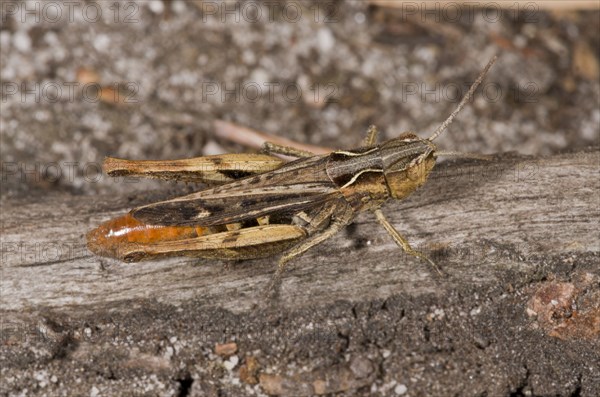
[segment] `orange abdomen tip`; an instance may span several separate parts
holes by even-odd
[[[123,254],[133,245],[149,245],[161,242],[178,240],[197,237],[204,235],[208,233],[208,229],[200,227],[147,225],[134,218],[131,214],[127,214],[120,217],[109,220],[101,224],[87,234],[87,243],[88,249],[97,255],[119,259],[123,260]]]

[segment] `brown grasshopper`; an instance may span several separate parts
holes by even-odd
[[[397,244],[407,253],[424,260],[437,267],[426,255],[413,249],[408,242],[385,217],[380,208],[389,198],[403,199],[425,183],[439,156],[456,154],[438,151],[433,142],[447,127],[468,102],[496,59],[493,57],[456,108],[428,139],[422,139],[409,132],[379,145],[375,144],[378,132],[374,126],[370,127],[362,147],[358,149],[336,151],[321,156],[297,149],[266,143],[266,152],[298,157],[295,161],[286,163],[276,157],[265,154],[230,154],[171,161],[135,161],[107,158],[104,164],[105,171],[112,176],[132,175],[207,183],[209,188],[184,196],[135,208],[128,214],[104,223],[87,234],[88,246],[93,253],[130,262],[163,257],[182,256],[239,260],[263,257],[281,253],[276,279],[290,260],[331,237],[351,223],[359,212],[371,211]]]

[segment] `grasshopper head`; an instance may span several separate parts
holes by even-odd
[[[424,184],[435,164],[436,147],[432,142],[442,134],[462,109],[469,101],[486,74],[498,57],[493,56],[455,109],[450,115],[434,132],[428,139],[421,139],[413,133],[406,133],[397,138],[385,143],[379,148],[383,161],[385,178],[390,194],[397,199],[405,197]]]
[[[426,139],[422,139],[411,133],[406,133],[395,139],[389,141],[385,143],[380,147],[380,151],[384,166],[384,173],[389,192],[393,198],[400,199],[406,197],[419,187],[425,183],[436,161],[434,155],[436,148],[432,142]]]

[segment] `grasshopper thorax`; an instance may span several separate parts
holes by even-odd
[[[391,140],[380,146],[380,154],[383,162],[385,179],[390,195],[394,198],[401,199],[409,195],[419,187],[425,183],[436,162],[434,155],[436,148],[434,144],[429,140],[420,138],[412,133],[405,133],[399,137]]]

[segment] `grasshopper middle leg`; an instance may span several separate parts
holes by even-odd
[[[329,208],[323,210],[323,213],[327,213],[331,219],[330,223],[324,230],[317,232],[300,244],[287,251],[280,259],[278,263],[278,268],[274,276],[269,289],[272,293],[276,289],[287,263],[294,258],[302,254],[314,246],[319,244],[328,239],[350,224],[353,218],[354,214],[351,207],[346,202],[340,202]],[[322,220],[317,221],[321,225]],[[312,224],[307,227],[310,229]]]

